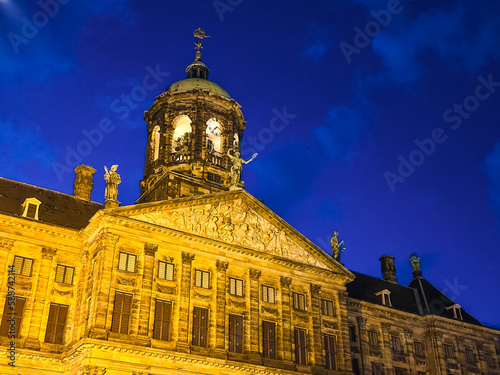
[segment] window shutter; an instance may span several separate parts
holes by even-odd
[[[166,301],[156,300],[155,311],[155,317],[153,334],[153,338],[158,340],[169,341],[170,339],[170,327],[171,315],[172,303]]]
[[[30,203],[28,203],[28,208],[26,213],[26,217],[35,219],[36,213],[37,205]]]
[[[64,271],[65,267],[61,265],[57,265],[56,271],[56,275],[55,280],[56,282],[61,283],[64,281]]]
[[[72,284],[73,280],[74,268],[72,267],[66,267],[66,272],[64,280],[64,283],[68,284]]]
[[[208,321],[208,309],[199,309],[201,310],[200,319],[200,346],[205,347],[207,346],[207,341]]]
[[[123,294],[118,292],[115,293],[115,298],[113,311],[112,322],[111,331],[114,332],[119,332],[120,330],[120,326],[121,310],[123,303]]]
[[[276,352],[275,343],[275,334],[276,336],[275,329],[275,323],[270,323],[270,331],[269,335],[270,337],[269,342],[269,346],[270,358],[275,359],[275,350]]]
[[[163,312],[163,305],[162,301],[158,300],[156,300],[155,306],[154,325],[153,334],[153,338],[159,340],[161,339],[161,330],[162,326],[161,323]]]
[[[54,343],[58,344],[62,344],[64,340],[64,333],[66,322],[68,310],[68,306],[63,305],[59,305],[57,320],[56,322],[55,337]]]
[[[210,273],[208,272],[203,272],[203,285],[201,285],[205,288],[209,288],[210,280]]]
[[[24,298],[16,297],[15,318],[15,337],[18,338],[20,333],[21,322],[22,320],[25,303],[26,300]]]
[[[11,310],[9,308],[8,299],[5,300],[3,315],[2,316],[2,320],[0,328],[0,336],[8,336],[9,327],[9,323],[8,320],[10,317]]]
[[[121,270],[127,270],[127,254],[123,253],[120,253],[119,256],[119,263],[118,268]]]
[[[166,277],[166,272],[165,267],[166,269],[166,263],[161,261],[159,261],[158,268],[158,278],[163,279],[167,278]]]
[[[163,305],[163,314],[162,335],[162,340],[167,341],[171,340],[170,339],[170,328],[171,324],[170,323],[171,319],[172,307],[172,303],[168,302],[164,302]]]
[[[135,272],[136,258],[136,256],[134,255],[128,254],[128,260],[127,271],[130,272]]]
[[[167,263],[166,266],[166,279],[172,281],[174,278],[174,264],[170,263]]]
[[[243,353],[242,352],[243,317],[238,315],[234,315],[230,314],[229,317],[229,352]]]
[[[237,288],[236,289],[236,293],[238,296],[242,296],[243,294],[243,281],[241,280],[237,280],[236,283]]]
[[[48,320],[45,338],[45,342],[53,343],[54,341],[54,335],[56,327],[57,309],[57,305],[53,304],[50,305]]]
[[[201,271],[197,270],[195,270],[195,286],[200,287],[202,286],[202,275]]]
[[[199,341],[200,320],[200,308],[196,307],[194,307],[193,314],[193,322],[192,341],[192,345],[195,346],[200,346]]]
[[[16,256],[15,255],[14,262],[14,266],[15,274],[22,274],[22,270],[23,260],[24,258]]]
[[[128,334],[129,326],[130,314],[132,299],[132,295],[126,294],[124,294],[123,301],[123,305],[121,321],[120,333],[127,334]]]
[[[268,302],[273,303],[275,303],[275,289],[271,287],[269,289],[268,287],[269,294],[268,298]]]
[[[236,290],[235,284],[236,280],[232,278],[230,278],[230,281],[229,292],[232,296],[233,295],[236,293],[235,288]]]

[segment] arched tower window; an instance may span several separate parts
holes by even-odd
[[[221,143],[222,125],[214,118],[212,118],[207,121],[206,134],[206,150],[209,152],[215,151],[216,152],[221,153]]]
[[[191,125],[191,121],[189,117],[185,115],[180,115],[174,119],[173,124],[174,131],[172,139],[172,152],[186,152],[190,150],[191,137],[192,129]]]
[[[159,156],[160,140],[160,128],[159,126],[155,126],[151,134],[151,147],[153,154],[153,161],[154,161],[158,160]]]

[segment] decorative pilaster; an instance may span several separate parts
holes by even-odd
[[[352,372],[351,352],[348,327],[349,323],[347,311],[347,304],[348,296],[347,292],[343,291],[339,291],[338,294],[339,306],[340,326],[342,334],[338,338],[338,358],[337,356],[338,364],[338,370],[345,371],[343,372],[348,373]]]
[[[158,245],[148,243],[144,243],[144,263],[142,285],[139,312],[139,321],[138,336],[141,336],[139,344],[144,344],[148,345],[150,341],[148,338],[149,335],[150,323],[151,297],[152,293],[155,254],[158,249]]]
[[[223,359],[225,356],[226,340],[225,321],[226,313],[225,309],[226,303],[226,272],[228,268],[229,264],[226,262],[218,260],[216,263],[217,272],[216,289],[216,337],[215,347],[216,355],[219,354]]]
[[[30,327],[27,338],[25,343],[25,347],[30,349],[39,350],[41,341],[40,334],[43,311],[44,310],[46,293],[49,285],[49,276],[51,273],[52,263],[53,259],[57,252],[57,249],[47,247],[43,247],[41,253],[41,263],[37,279],[36,288],[34,291],[34,300],[33,307],[31,312]]]
[[[324,358],[322,350],[321,318],[321,301],[320,297],[321,285],[315,284],[310,284],[312,324],[313,325],[312,334],[312,341],[311,346],[313,350],[314,360],[314,364],[320,367],[324,367]]]
[[[386,368],[392,369],[393,368],[392,359],[392,348],[391,335],[390,333],[392,325],[389,323],[384,322],[381,324],[382,328],[382,338],[383,348],[382,346],[383,357],[388,359],[386,363],[384,364],[388,367]]]
[[[281,285],[282,299],[282,326],[283,334],[282,333],[283,360],[288,364],[293,364],[292,346],[293,338],[292,340],[293,330],[291,319],[290,286],[292,282],[292,278],[288,277],[281,276],[280,281]]]
[[[189,336],[188,331],[189,327],[190,305],[191,280],[192,268],[192,262],[196,256],[190,253],[182,252],[182,264],[180,294],[180,301],[178,330],[177,351],[188,352],[189,348],[188,344],[189,340]]]
[[[359,335],[359,339],[361,348],[361,353],[362,359],[361,363],[366,364],[370,364],[369,357],[370,351],[368,339],[366,329],[366,323],[367,319],[360,316],[356,317]],[[371,373],[371,367],[367,365],[364,365],[362,371],[363,374],[368,375]]]
[[[249,329],[245,330],[248,332],[248,339],[244,341],[249,342],[250,360],[253,363],[261,364],[261,359],[259,347],[260,334],[259,323],[259,279],[261,275],[261,270],[249,269],[250,287],[250,308]]]
[[[119,236],[105,231],[98,240],[95,270],[99,271],[99,282],[93,289],[91,298],[96,301],[95,314],[95,320],[90,323],[91,330],[90,333],[90,338],[107,339],[107,315],[110,298],[111,282],[113,271],[113,263],[116,247],[119,240]]]

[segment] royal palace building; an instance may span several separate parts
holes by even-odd
[[[105,204],[90,201],[95,169],[85,165],[77,166],[73,196],[14,181],[0,178],[0,268],[2,275],[0,289],[0,375],[57,375],[315,374],[412,375],[437,374],[500,374],[500,331],[484,326],[424,278],[418,256],[412,253],[413,281],[407,286],[398,284],[392,256],[381,256],[382,279],[347,270],[339,261],[337,237],[332,240],[333,257],[323,251],[242,188],[241,169],[245,162],[238,151],[246,124],[238,103],[221,87],[208,79],[209,71],[198,50],[195,60],[186,68],[187,78],[174,83],[158,96],[144,116],[148,137],[145,166],[140,195],[134,205],[121,206],[117,199],[120,178],[115,165],[106,172]]]

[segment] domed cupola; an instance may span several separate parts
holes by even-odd
[[[201,40],[207,37],[201,29],[196,29],[194,35],[199,40],[195,44],[197,49],[195,59],[186,69],[187,78],[173,83],[161,94],[157,98],[143,117],[147,123],[148,139],[147,145],[144,177],[141,181],[141,195],[137,203],[156,201],[229,190],[231,183],[231,159],[227,154],[240,150],[240,144],[246,124],[239,104],[221,87],[208,79],[209,69],[201,60]]]

